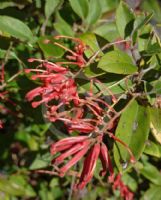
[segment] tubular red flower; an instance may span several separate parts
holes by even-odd
[[[63,147],[65,145],[72,145],[83,141],[88,139],[88,136],[77,136],[73,137],[70,137],[62,139],[55,143],[51,145],[50,152],[53,156],[56,152],[58,152],[58,148],[61,147]]]
[[[96,167],[96,163],[100,152],[100,144],[98,143],[96,143],[92,149],[91,149],[86,158],[84,162],[84,165],[82,173],[80,179],[79,183],[76,186],[76,188],[81,189],[83,189],[85,186],[91,179],[93,175],[95,167]]]
[[[76,120],[79,119],[81,119],[82,118],[84,113],[84,109],[77,107],[75,110],[75,115],[74,116]]]
[[[32,101],[35,97],[41,94],[44,90],[44,88],[42,87],[38,87],[32,90],[26,94],[26,98],[28,101]]]
[[[133,200],[133,198],[134,194],[130,191],[129,190],[127,186],[122,182],[121,178],[121,174],[118,174],[114,182],[113,186],[113,190],[119,189],[120,191],[120,193],[121,197],[122,197],[126,200]]]
[[[61,66],[57,64],[46,62],[44,62],[43,65],[46,69],[51,70],[52,70],[58,73],[62,72],[66,72],[69,70],[67,69],[66,68]]]
[[[55,143],[51,145],[50,150],[51,155],[53,155],[57,153],[57,152],[61,152],[65,150],[69,149],[74,145],[72,144],[67,144],[55,147],[55,145],[54,147]]]
[[[54,159],[53,159],[52,163],[58,165],[64,161],[64,159],[76,153],[82,149],[90,143],[88,142],[90,141],[86,140],[82,142],[74,145],[65,152],[61,154],[61,155]]]
[[[87,47],[86,46],[79,38],[74,38],[66,36],[56,36],[55,39],[66,38],[73,40],[75,43],[76,41],[76,44],[74,50],[76,51],[73,51],[69,49],[61,44],[56,42],[54,42],[54,44],[62,48],[70,53],[71,53],[71,55],[67,55],[66,57],[67,59],[75,61],[75,62],[72,63],[75,64],[79,66],[80,67],[84,67],[86,63],[86,60],[85,60],[83,55],[85,50],[86,50]]]
[[[81,159],[87,152],[89,148],[88,143],[84,148],[74,155],[72,159],[64,166],[59,169],[60,175],[60,176],[64,176],[67,171]]]
[[[67,75],[67,71],[60,72],[55,74],[47,71],[43,71],[45,72],[40,72],[35,75],[32,76],[32,80],[39,79],[42,81],[43,85],[27,93],[26,97],[28,101],[32,101],[35,97],[40,96],[41,98],[41,100],[36,102],[33,102],[32,105],[34,108],[38,106],[43,103],[47,103],[54,99],[62,101],[65,104],[67,104],[73,100],[74,104],[77,105],[79,101],[78,99],[79,99],[77,91],[77,87],[74,80],[73,79],[68,77]]]
[[[92,125],[92,124],[85,122],[79,122],[79,121],[76,123],[74,122],[68,126],[67,126],[69,131],[79,131],[83,133],[91,133],[93,130],[94,132],[95,126]]]
[[[102,164],[103,169],[100,171],[100,176],[104,176],[107,172],[109,166],[108,151],[107,146],[103,143],[101,143],[100,154],[99,156]]]

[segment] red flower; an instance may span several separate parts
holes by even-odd
[[[51,100],[56,99],[54,100],[59,100],[59,103],[67,104],[73,100],[74,104],[78,104],[79,98],[77,92],[77,87],[74,80],[73,79],[69,77],[68,71],[67,69],[56,64],[44,61],[35,59],[30,59],[29,62],[38,61],[42,62],[42,66],[38,66],[46,69],[34,69],[26,70],[27,73],[31,71],[33,71],[37,73],[36,75],[32,75],[31,79],[33,80],[40,79],[42,83],[42,86],[40,86],[34,89],[27,93],[26,97],[28,101],[32,101],[35,97],[40,96],[42,100],[38,101],[32,102],[32,105],[34,108],[38,106],[43,103],[44,103],[48,104]]]
[[[113,173],[113,169],[110,157],[109,155],[107,146],[103,143],[101,145],[100,154],[100,158],[103,168],[100,172],[100,175],[103,176],[106,174],[108,169],[109,169],[110,175],[112,176],[114,172]]]
[[[62,139],[57,142],[52,144],[50,148],[50,151],[52,155],[53,155],[58,152],[61,151],[65,150],[72,146],[72,145],[76,144],[80,142],[82,142],[88,139],[88,136],[78,136],[76,137],[70,137]]]
[[[55,39],[67,38],[73,40],[76,44],[74,50],[76,51],[73,51],[69,49],[61,44],[56,42],[54,42],[54,44],[64,49],[70,53],[72,55],[68,55],[65,57],[69,60],[73,60],[75,62],[61,62],[61,64],[73,64],[78,66],[82,68],[83,67],[85,66],[86,62],[85,58],[84,57],[84,52],[87,48],[85,44],[78,38],[74,38],[67,36],[55,36]]]
[[[65,138],[51,145],[50,151],[52,156],[58,153],[60,154],[52,159],[52,163],[56,168],[59,176],[64,176],[66,172],[76,164],[80,160],[85,157],[82,171],[79,180],[75,186],[75,188],[80,189],[84,188],[89,183],[93,176],[96,165],[98,159],[100,159],[102,164],[102,168],[100,172],[100,176],[105,176],[109,171],[109,182],[113,184],[113,189],[119,189],[121,196],[128,200],[132,200],[133,195],[123,183],[121,180],[120,176],[115,177],[113,168],[106,144],[103,143],[103,138],[106,134],[117,142],[121,143],[126,148],[130,155],[130,162],[135,162],[135,159],[128,145],[114,135],[114,132],[117,125],[117,120],[119,116],[117,111],[115,111],[114,105],[117,104],[118,100],[108,87],[107,87],[96,78],[90,80],[90,92],[87,91],[84,95],[79,95],[75,80],[76,74],[71,71],[68,66],[64,67],[61,65],[70,64],[74,64],[81,68],[86,66],[86,61],[84,57],[84,52],[87,47],[83,43],[80,39],[63,36],[56,36],[55,39],[68,38],[74,41],[75,45],[74,50],[69,49],[58,42],[54,42],[54,44],[66,50],[70,54],[65,57],[72,62],[59,62],[53,63],[42,60],[31,58],[28,62],[32,62],[36,61],[41,63],[36,69],[27,69],[25,73],[34,72],[37,74],[32,75],[31,80],[41,80],[42,85],[34,89],[27,93],[26,97],[28,101],[33,101],[37,96],[41,100],[32,102],[32,106],[37,107],[44,102],[47,109],[46,116],[52,123],[58,120],[62,121],[69,132],[77,131],[81,134],[86,134],[86,136],[78,136]],[[102,90],[95,94],[94,94],[92,89],[95,81],[97,86],[98,82],[109,95],[114,104],[112,105],[104,100],[104,96]],[[70,158],[68,162],[62,163],[69,158]],[[47,43],[51,41],[46,41]]]
[[[97,161],[100,151],[100,145],[101,144],[97,143],[90,149],[90,151],[85,159],[83,168],[79,182],[76,186],[76,188],[81,189],[83,189],[88,182],[92,179],[93,175],[96,165]]]
[[[133,200],[134,193],[133,195],[133,193],[129,191],[128,187],[125,185],[124,184],[121,179],[121,174],[118,174],[113,184],[113,190],[119,189],[120,191],[121,198],[122,197],[126,199],[124,200]]]
[[[57,151],[62,152],[62,154],[61,155],[57,157],[52,160],[52,164],[58,165],[64,161],[64,159],[69,157],[70,156],[74,155],[72,159],[65,165],[63,167],[59,168],[59,172],[60,176],[64,176],[66,172],[82,158],[87,152],[90,146],[91,140],[89,137],[85,136],[79,136],[75,137],[71,137],[63,139],[55,143],[51,146],[51,150],[50,150],[52,155],[54,155]],[[65,149],[65,153],[64,151]]]
[[[96,128],[95,126],[90,123],[82,121],[83,120],[78,120],[77,122],[73,121],[74,122],[70,122],[72,123],[68,125],[67,126],[69,132],[74,131],[80,131],[82,133],[89,133],[93,132]]]
[[[60,168],[58,168],[58,172],[60,176],[64,176],[67,171],[74,165],[83,157],[87,154],[87,155],[84,161],[83,168],[78,184],[75,185],[75,188],[79,189],[83,189],[87,183],[89,183],[93,176],[93,175],[96,165],[98,158],[100,157],[102,164],[103,170],[101,170],[100,175],[103,176],[109,171],[110,175],[111,182],[113,182],[114,178],[113,168],[111,162],[110,158],[108,154],[108,150],[106,146],[102,141],[102,135],[95,136],[97,137],[81,136],[71,137],[63,139],[51,145],[51,147],[50,151],[52,155],[54,155],[59,152],[61,153],[60,155],[52,160],[52,164],[57,165],[59,165],[63,163],[65,159],[66,159],[71,156],[73,156],[65,165]]]

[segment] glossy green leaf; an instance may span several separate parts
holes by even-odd
[[[56,57],[60,57],[64,54],[64,50],[61,48],[53,44],[55,41],[53,37],[51,36],[43,36],[38,39],[38,43],[45,56],[48,57],[50,56],[51,58],[51,56]],[[50,40],[50,42],[48,43],[46,43],[46,40]]]
[[[100,50],[100,48],[96,38],[95,34],[91,33],[85,33],[81,35],[80,34],[80,38],[84,43],[84,44],[88,46],[90,48],[87,48],[86,52],[85,50],[85,54],[88,58],[90,57],[96,52],[99,50]],[[104,54],[100,52],[99,55],[100,56]]]
[[[138,46],[138,50],[141,52],[142,50],[143,52],[147,50],[148,43],[149,41],[149,37],[151,36],[152,26],[149,24],[146,25],[139,30]]]
[[[49,18],[56,9],[60,4],[62,1],[63,0],[46,0],[45,7],[45,14],[46,18]]]
[[[32,163],[29,168],[31,169],[29,170],[33,170],[47,167],[47,165],[48,167],[51,161],[51,155],[48,153],[45,154],[40,156],[38,153],[37,156]]]
[[[17,38],[21,40],[28,40],[33,41],[33,35],[31,31],[27,25],[18,19],[8,16],[0,16],[0,30],[9,34],[12,36]]]
[[[133,29],[133,25],[135,17],[134,14],[127,5],[128,4],[126,4],[122,1],[121,1],[119,6],[116,11],[116,22],[117,28],[119,32],[121,37],[124,38],[125,38],[131,34]]]
[[[90,10],[90,12],[88,12],[88,15],[86,19],[86,23],[89,25],[95,24],[100,17],[102,13],[102,11],[101,4],[99,0],[90,0],[89,6]]]
[[[149,108],[150,114],[150,118],[151,124],[150,124],[152,132],[154,136],[159,143],[161,143],[161,109],[157,108]]]
[[[148,23],[151,19],[153,15],[153,13],[149,13],[146,17],[144,14],[140,15],[137,16],[134,23],[134,29],[135,27],[134,31],[138,30]]]
[[[158,54],[161,53],[161,47],[159,43],[157,42],[153,44],[150,44],[147,46],[146,55],[150,55],[149,56],[154,54]]]
[[[146,154],[160,158],[161,158],[161,145],[156,142],[154,142],[150,140],[148,140],[145,146],[144,153],[146,153]]]
[[[94,33],[109,41],[110,42],[112,42],[118,38],[119,38],[119,34],[115,23],[113,22],[109,22],[111,23],[105,23],[99,26],[94,29]]]
[[[161,187],[161,174],[160,172],[156,167],[149,163],[145,162],[142,168],[141,170],[140,168],[140,173],[146,178],[153,183],[157,185],[160,185]]]
[[[85,19],[87,17],[89,10],[89,5],[88,0],[69,0],[71,6],[74,11],[80,18]]]
[[[151,19],[153,15],[153,13],[148,14],[147,16],[143,15],[145,14],[137,15],[135,20],[134,23],[134,30],[132,34],[133,43],[135,43],[137,39],[138,35],[138,31],[146,25]]]
[[[62,35],[71,36],[73,37],[75,33],[74,32],[72,29],[72,27],[61,17],[59,13],[58,12],[56,16],[57,20],[55,24],[54,22],[54,27],[58,33]]]
[[[125,185],[127,185],[131,191],[135,192],[137,189],[137,181],[133,178],[136,178],[131,176],[127,173],[125,173],[122,175],[122,179]]]
[[[144,149],[146,140],[147,140],[149,132],[149,114],[147,108],[139,105],[135,100],[131,100],[126,108],[122,114],[117,127],[115,136],[121,140],[128,145],[132,152],[137,161],[140,157]],[[123,171],[125,167],[126,170],[127,164],[128,166],[130,156],[126,148],[121,144],[117,142],[116,142],[114,146],[114,156],[115,162],[119,170]]]
[[[91,65],[86,67],[85,66],[84,73],[88,78],[93,78],[104,74],[106,73],[102,70],[96,67],[98,66],[95,65]]]
[[[107,72],[119,74],[131,74],[136,72],[137,70],[137,68],[133,63],[130,57],[125,53],[119,50],[114,50],[116,51],[111,51],[105,54],[100,60],[98,64],[98,67]]]
[[[149,189],[144,193],[141,199],[142,200],[155,200],[153,199],[157,200],[161,200],[160,191],[161,193],[161,186],[151,185]]]

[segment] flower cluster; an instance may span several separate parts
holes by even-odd
[[[113,177],[113,170],[110,158],[108,152],[107,146],[104,144],[102,139],[103,135],[99,135],[95,137],[83,136],[71,137],[63,139],[51,145],[51,154],[54,155],[58,152],[62,154],[57,157],[53,159],[52,164],[57,166],[64,162],[64,159],[70,157],[68,156],[73,156],[71,160],[65,165],[60,168],[58,172],[60,176],[64,176],[67,171],[80,160],[83,156],[87,154],[86,158],[84,159],[84,163],[81,175],[79,181],[79,183],[75,185],[76,188],[81,189],[90,181],[93,175],[96,165],[98,158],[100,158],[102,165],[102,170],[101,170],[99,175],[104,176],[108,171],[109,170],[111,178]]]
[[[114,184],[114,189],[120,189],[121,195],[127,199],[131,198],[127,197],[130,193],[122,183],[118,181],[117,177],[115,181],[113,166],[108,152],[108,148],[104,140],[106,136],[113,138],[116,141],[120,143],[126,148],[130,155],[130,162],[134,162],[136,160],[128,146],[114,135],[114,131],[117,124],[118,116],[113,105],[117,103],[117,99],[108,88],[105,88],[109,94],[110,101],[105,99],[101,91],[94,93],[93,90],[93,84],[100,82],[98,79],[89,79],[91,87],[89,92],[87,91],[83,94],[79,95],[76,82],[76,73],[71,71],[68,65],[72,64],[76,65],[80,68],[84,68],[86,63],[84,52],[87,48],[80,39],[74,38],[75,45],[74,50],[68,49],[60,43],[56,42],[54,44],[64,49],[71,54],[65,57],[71,62],[57,62],[55,63],[43,60],[31,58],[28,62],[38,62],[40,63],[36,69],[27,69],[25,73],[34,72],[37,74],[32,75],[30,79],[34,80],[38,79],[41,81],[42,85],[34,89],[27,93],[26,97],[28,101],[32,101],[32,105],[34,108],[42,104],[45,104],[47,111],[45,115],[51,122],[62,121],[70,134],[75,132],[79,135],[68,137],[52,144],[50,149],[51,155],[53,155],[52,165],[56,167],[57,171],[60,176],[64,176],[79,160],[84,159],[83,168],[78,181],[75,185],[75,188],[80,189],[84,188],[87,183],[91,180],[96,166],[97,160],[100,159],[102,164],[102,169],[100,172],[100,176],[104,176],[108,173],[110,182]],[[61,39],[66,36],[57,36],[56,39]],[[64,161],[69,158],[71,159],[63,165]],[[39,100],[33,101],[35,98],[39,98]]]
[[[28,93],[27,93],[26,97],[28,101],[32,101],[35,97],[40,96],[41,96],[41,100],[32,102],[32,105],[34,108],[38,106],[43,103],[47,105],[49,105],[52,100],[56,100],[59,101],[59,106],[55,107],[56,106],[52,107],[51,108],[52,111],[58,109],[60,105],[65,104],[69,104],[73,100],[74,104],[78,104],[79,100],[76,85],[74,79],[68,77],[69,74],[67,69],[56,64],[50,62],[46,62],[41,60],[35,59],[29,59],[29,62],[32,62],[37,61],[42,62],[38,69],[27,69],[26,72],[34,71],[38,74],[32,76],[32,80],[40,79],[42,81],[43,85],[32,90]]]

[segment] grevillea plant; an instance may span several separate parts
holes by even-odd
[[[44,116],[51,122],[62,121],[70,136],[67,137],[51,144],[50,152],[53,157],[52,164],[58,175],[62,177],[79,161],[83,161],[83,167],[81,172],[75,173],[79,180],[74,186],[75,189],[83,189],[92,179],[97,162],[99,158],[102,164],[102,169],[100,169],[100,176],[105,176],[107,173],[109,182],[113,184],[113,189],[119,188],[121,196],[127,199],[133,199],[133,195],[123,183],[120,174],[115,179],[115,175],[109,152],[108,146],[104,140],[111,138],[115,141],[119,143],[125,148],[129,155],[129,160],[126,162],[135,163],[135,158],[131,150],[126,143],[115,136],[115,130],[118,124],[119,118],[124,109],[120,110],[116,110],[115,108],[120,101],[119,96],[114,95],[112,91],[99,80],[96,78],[87,78],[91,88],[83,93],[79,93],[77,85],[77,79],[82,71],[90,64],[84,54],[86,49],[90,49],[83,42],[81,39],[64,36],[57,36],[54,38],[58,41],[53,44],[58,46],[66,50],[65,58],[70,61],[56,62],[58,61],[52,62],[45,60],[30,58],[28,62],[38,62],[39,64],[37,68],[33,69],[26,69],[25,73],[34,73],[31,77],[32,80],[38,80],[42,83],[40,86],[28,92],[26,95],[27,100],[32,102],[32,107],[35,108],[43,103],[46,108],[46,112]],[[58,42],[64,38],[74,41],[74,45],[75,45],[73,49],[69,49]],[[103,90],[106,90],[107,95],[105,96],[102,90],[95,92],[93,90],[94,85],[98,83],[103,85]],[[78,69],[74,71],[68,66],[75,65]],[[123,43],[127,41],[118,40],[115,44]],[[133,100],[133,96],[129,97],[128,105]],[[40,100],[35,100],[37,96]],[[44,41],[48,43],[51,41]],[[76,135],[72,136],[74,132]]]

